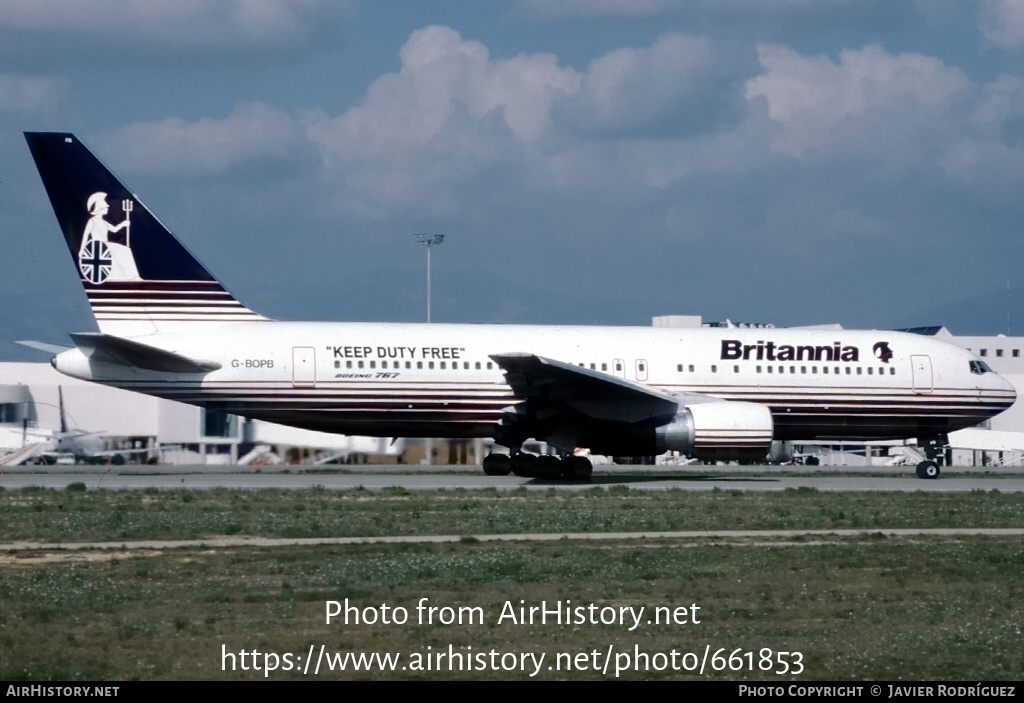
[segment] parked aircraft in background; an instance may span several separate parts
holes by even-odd
[[[581,447],[605,455],[653,455],[674,450],[702,460],[764,459],[776,442],[917,439],[928,455],[916,471],[922,478],[936,478],[949,432],[980,423],[1009,407],[1016,397],[1013,387],[970,352],[933,338],[889,331],[700,328],[694,329],[560,326],[304,322],[272,321],[241,304],[73,134],[29,133],[26,137],[100,330],[71,334],[76,346],[55,356],[53,367],[70,376],[230,413],[308,429],[384,437],[490,437],[511,451],[486,457],[485,472],[588,479],[593,466],[574,451]],[[531,437],[558,449],[562,458],[529,456],[521,448]]]
[[[22,464],[88,463],[97,464],[124,464],[129,462],[133,456],[142,456],[148,453],[148,448],[108,449],[103,439],[98,436],[103,431],[87,431],[71,427],[68,422],[62,388],[58,386],[58,403],[60,422],[59,430],[42,429],[25,423],[22,427],[0,426],[0,466],[14,466]]]
[[[56,463],[63,458],[70,457],[75,463],[104,464],[126,464],[134,457],[143,457],[149,452],[149,448],[108,449],[105,442],[99,435],[103,431],[87,431],[70,427],[65,407],[62,388],[58,387],[60,430],[54,433],[49,447],[36,453],[34,460],[46,463]]]

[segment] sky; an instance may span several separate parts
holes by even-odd
[[[647,325],[654,315],[681,314],[783,325],[831,323],[870,328],[947,324],[956,334],[1024,333],[1024,0],[372,0],[90,0],[6,0],[0,7],[0,238],[0,358],[30,358],[9,341],[26,338],[66,344],[66,332],[96,329],[21,132],[73,131],[105,161],[241,301],[268,316],[285,319],[424,321],[426,315],[426,252],[414,233],[445,233],[445,242],[432,251],[433,321]]]

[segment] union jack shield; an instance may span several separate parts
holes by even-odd
[[[109,248],[104,241],[94,240],[87,244],[85,250],[80,258],[80,268],[83,278],[94,284],[101,284],[108,278],[112,270],[112,258]]]

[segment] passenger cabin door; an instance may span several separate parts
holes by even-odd
[[[293,347],[292,354],[293,387],[314,387],[316,382],[315,348],[311,347]]]
[[[911,355],[913,389],[915,393],[925,394],[933,392],[933,373],[931,360],[929,356],[925,355]]]

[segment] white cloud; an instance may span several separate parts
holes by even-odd
[[[681,0],[517,0],[516,7],[524,13],[552,19],[619,18],[651,17],[660,15],[681,5]]]
[[[825,6],[818,0],[724,0],[516,0],[516,8],[525,15],[554,20],[635,19],[658,17],[673,14],[691,13],[702,18],[751,18],[760,23],[765,16],[778,16],[782,14],[796,16],[841,10],[857,9],[866,4],[861,0],[832,0]],[[868,6],[865,11],[871,12],[872,8]]]
[[[50,109],[56,106],[61,92],[61,81],[49,78],[0,73],[0,112],[29,112]]]
[[[721,79],[735,63],[707,39],[668,32],[647,47],[619,49],[597,58],[582,72],[560,66],[556,56],[542,52],[495,59],[482,43],[464,39],[452,28],[435,26],[415,31],[401,50],[401,69],[376,80],[359,103],[338,116],[319,115],[307,117],[308,135],[323,157],[328,179],[338,179],[338,206],[371,215],[416,207],[435,213],[457,211],[461,191],[477,186],[486,178],[496,180],[495,197],[549,198],[558,186],[574,193],[623,195],[624,189],[635,192],[655,183],[664,188],[682,168],[671,156],[685,150],[685,172],[707,162],[690,160],[695,151],[706,154],[710,147],[705,141],[697,147],[649,137],[644,130],[659,129],[713,108],[707,103],[721,100],[715,91],[735,97],[735,83]],[[717,169],[718,162],[703,167]]]
[[[548,124],[552,103],[559,97],[579,91],[580,79],[575,71],[558,67],[556,57],[549,54],[520,55],[509,59],[491,60],[487,48],[478,42],[463,40],[458,33],[448,27],[432,26],[415,31],[400,51],[402,66],[399,72],[386,75],[375,81],[360,104],[339,116],[314,126],[310,133],[326,154],[347,158],[357,155],[385,155],[425,146],[449,126],[460,109],[467,111],[471,118],[477,121],[497,115],[518,139],[526,141],[538,138]]]
[[[998,45],[1011,50],[1018,51],[1024,48],[1024,0],[983,0],[979,15],[979,25],[982,31],[989,40]]]
[[[677,33],[669,33],[659,38],[650,47],[614,50],[594,60],[589,66],[583,78],[583,87],[576,99],[572,116],[578,124],[607,129],[626,129],[640,127],[668,117],[686,107],[683,102],[699,93],[718,75],[719,58],[711,40]]]
[[[940,165],[947,175],[965,185],[990,191],[1017,192],[1024,177],[1024,81],[1016,77],[1004,75],[974,91],[970,116],[960,133],[940,160]]]
[[[752,105],[763,100],[767,118],[777,131],[771,144],[774,151],[822,165],[829,165],[837,172],[855,161],[866,165],[868,170],[854,169],[843,175],[861,183],[882,182],[912,183],[916,191],[947,188],[952,184],[986,196],[1013,192],[1024,179],[1024,80],[1006,74],[984,85],[973,84],[962,71],[935,58],[914,54],[891,54],[878,47],[842,51],[837,62],[825,57],[809,57],[783,46],[760,46],[759,52],[765,73],[746,82],[745,93]]]
[[[173,47],[184,49],[213,49],[219,51],[241,48],[289,46],[300,43],[317,29],[319,23],[345,6],[331,0],[175,0],[171,3],[143,0],[5,0],[0,11],[0,31],[48,33],[62,36],[73,41],[84,41],[83,49],[88,53],[90,42],[95,49],[102,43],[115,43],[120,46]]]
[[[695,192],[742,187],[746,180],[778,172],[778,153],[803,159],[784,159],[794,171],[770,184],[784,202],[793,202],[792,188],[815,188],[821,173],[844,169],[842,183],[858,182],[864,194],[912,175],[922,189],[921,173],[981,188],[991,181],[1010,182],[1020,161],[1014,146],[1005,146],[1005,132],[1024,116],[1024,85],[1008,76],[982,87],[972,86],[962,72],[926,55],[889,53],[877,47],[843,51],[836,60],[802,55],[784,46],[760,46],[762,73],[741,84],[738,71],[747,69],[732,50],[705,38],[667,33],[647,47],[616,49],[594,60],[583,72],[560,66],[556,56],[544,53],[492,58],[487,47],[447,27],[433,26],[414,31],[400,51],[401,68],[374,81],[355,105],[339,113],[283,111],[263,104],[241,105],[226,117],[186,122],[178,118],[133,124],[95,139],[98,152],[118,154],[131,173],[217,176],[259,164],[294,165],[297,155],[319,157],[296,185],[310,208],[374,219],[449,217],[485,219],[528,202],[537,213],[591,202],[592,213],[635,208],[671,219],[697,207],[686,204]],[[713,101],[730,102],[728,120],[699,122],[694,129],[674,130],[670,127],[707,111]],[[833,192],[829,205],[849,215],[843,222],[857,222],[865,213],[844,194]],[[825,221],[828,207],[809,207],[820,218],[819,237],[843,228]],[[673,228],[695,238],[709,226]],[[984,160],[992,158],[999,168],[983,180]]]
[[[493,182],[493,198],[548,198],[560,187],[571,193],[621,196],[651,188],[664,189],[696,172],[731,170],[749,154],[763,152],[750,142],[758,133],[750,129],[737,139],[720,125],[714,125],[715,138],[701,138],[701,130],[687,132],[696,140],[658,138],[644,133],[707,108],[709,88],[734,98],[735,82],[721,80],[733,63],[708,39],[676,33],[665,34],[647,47],[618,49],[598,58],[582,72],[561,66],[554,54],[540,53],[494,58],[482,43],[465,39],[450,27],[430,26],[413,32],[400,51],[401,70],[378,77],[355,105],[335,116],[321,111],[288,112],[260,104],[241,105],[226,117],[187,122],[179,118],[134,123],[92,139],[100,153],[118,154],[126,174],[219,175],[263,159],[288,160],[295,154],[319,153],[322,168],[315,176],[333,207],[372,217],[386,217],[401,211],[448,213],[456,211],[466,191]]]
[[[666,184],[681,167],[666,162],[681,146],[643,134],[653,125],[656,129],[708,109],[712,91],[735,95],[735,86],[720,79],[735,63],[707,39],[676,33],[665,34],[648,47],[619,49],[595,59],[583,73],[560,66],[555,55],[540,53],[493,59],[482,43],[464,39],[451,28],[435,26],[415,31],[401,50],[402,68],[375,81],[357,105],[337,116],[319,115],[307,120],[309,138],[316,144],[329,171],[344,179],[345,206],[380,212],[414,203],[432,210],[449,210],[457,189],[499,170],[505,182],[547,195],[556,183],[576,192],[622,193],[621,188],[640,189],[651,183]],[[610,133],[596,140],[594,132]],[[652,153],[661,155],[646,163]]]
[[[991,138],[1002,139],[1002,132],[1007,123],[1024,119],[1024,81],[1014,76],[1004,75],[982,87],[975,95],[974,106],[971,116],[971,126],[981,134]]]
[[[1015,195],[1020,191],[1020,183],[1024,181],[1024,150],[997,141],[966,137],[953,144],[940,160],[940,166],[949,176],[962,184],[990,194]]]
[[[320,155],[321,170],[310,177],[310,190],[327,191],[329,206],[380,218],[411,208],[419,211],[448,212],[456,207],[457,193],[500,169],[504,178],[517,179],[516,173],[535,157],[535,142],[543,141],[552,119],[552,107],[557,101],[580,90],[581,74],[559,66],[555,56],[541,53],[494,59],[482,43],[465,40],[451,28],[431,26],[415,31],[400,51],[401,70],[378,77],[357,104],[336,116],[320,111],[285,111],[262,104],[239,105],[229,116],[188,122],[179,118],[134,123],[90,139],[99,153],[114,153],[115,166],[126,173],[153,175],[220,175],[262,160],[294,161],[295,155]]]
[[[580,90],[581,78],[577,72],[559,66],[555,56],[542,53],[493,60],[482,43],[465,40],[449,27],[431,26],[415,31],[400,51],[402,69],[376,79],[358,104],[337,116],[307,115],[308,137],[317,148],[328,171],[344,181],[342,197],[348,205],[368,213],[393,211],[414,203],[431,211],[448,210],[453,186],[477,180],[480,172],[501,164],[512,174],[533,150],[550,125],[554,103]],[[357,169],[358,179],[350,176]]]
[[[146,175],[203,176],[220,175],[244,164],[267,159],[285,160],[291,157],[299,147],[302,138],[300,124],[286,112],[261,104],[239,105],[224,119],[204,118],[190,124],[176,117],[158,121],[133,123],[113,131],[102,134],[90,140],[98,153],[109,154],[115,169],[126,173]]]
[[[748,100],[763,99],[767,105],[767,115],[782,129],[773,146],[778,151],[798,157],[809,148],[826,144],[845,121],[863,120],[874,111],[918,112],[922,111],[939,113],[950,105],[956,95],[969,86],[969,81],[960,69],[948,67],[941,60],[916,54],[891,54],[877,46],[841,51],[838,63],[826,57],[806,57],[785,46],[761,45],[758,50],[764,73],[746,83],[745,94]]]

